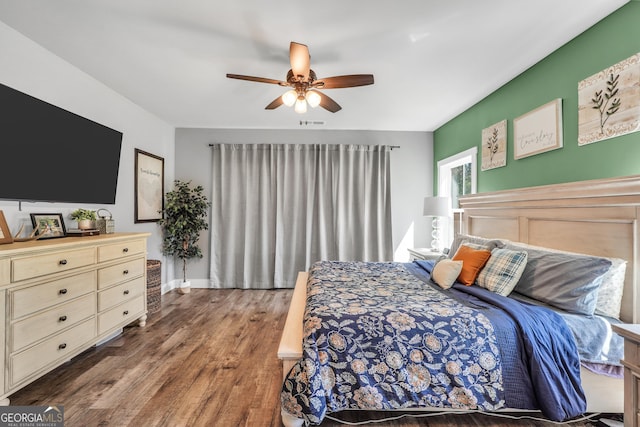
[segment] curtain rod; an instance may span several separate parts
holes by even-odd
[[[393,145],[391,146],[389,146],[391,150],[396,149],[402,148],[400,147],[402,146]],[[222,143],[209,143],[208,145],[209,147],[213,147],[213,146],[221,144]]]

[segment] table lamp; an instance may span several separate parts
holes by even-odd
[[[450,199],[448,197],[440,196],[424,197],[423,214],[425,216],[429,216],[433,217],[432,224],[432,232],[431,249],[436,252],[441,250],[440,245],[440,238],[439,217],[449,217],[451,213]]]

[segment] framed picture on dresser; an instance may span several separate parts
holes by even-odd
[[[30,213],[31,220],[34,230],[37,229],[37,235],[39,240],[44,239],[64,237],[66,236],[66,230],[62,214],[60,213]]]
[[[13,239],[7,224],[4,214],[2,210],[0,210],[0,244],[5,244],[12,243]]]

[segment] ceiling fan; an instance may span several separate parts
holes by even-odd
[[[229,78],[274,84],[292,88],[268,104],[265,109],[272,110],[282,105],[293,106],[296,112],[304,114],[307,110],[307,104],[312,107],[320,106],[333,113],[340,110],[341,106],[328,96],[317,89],[324,89],[345,88],[369,85],[374,84],[374,78],[372,74],[360,74],[337,76],[318,79],[315,73],[310,67],[310,54],[307,46],[296,42],[290,42],[290,60],[291,68],[287,74],[286,81],[235,74],[225,74]]]

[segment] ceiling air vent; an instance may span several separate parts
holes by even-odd
[[[312,121],[300,120],[299,122],[300,126],[321,126],[325,125],[325,121]]]

